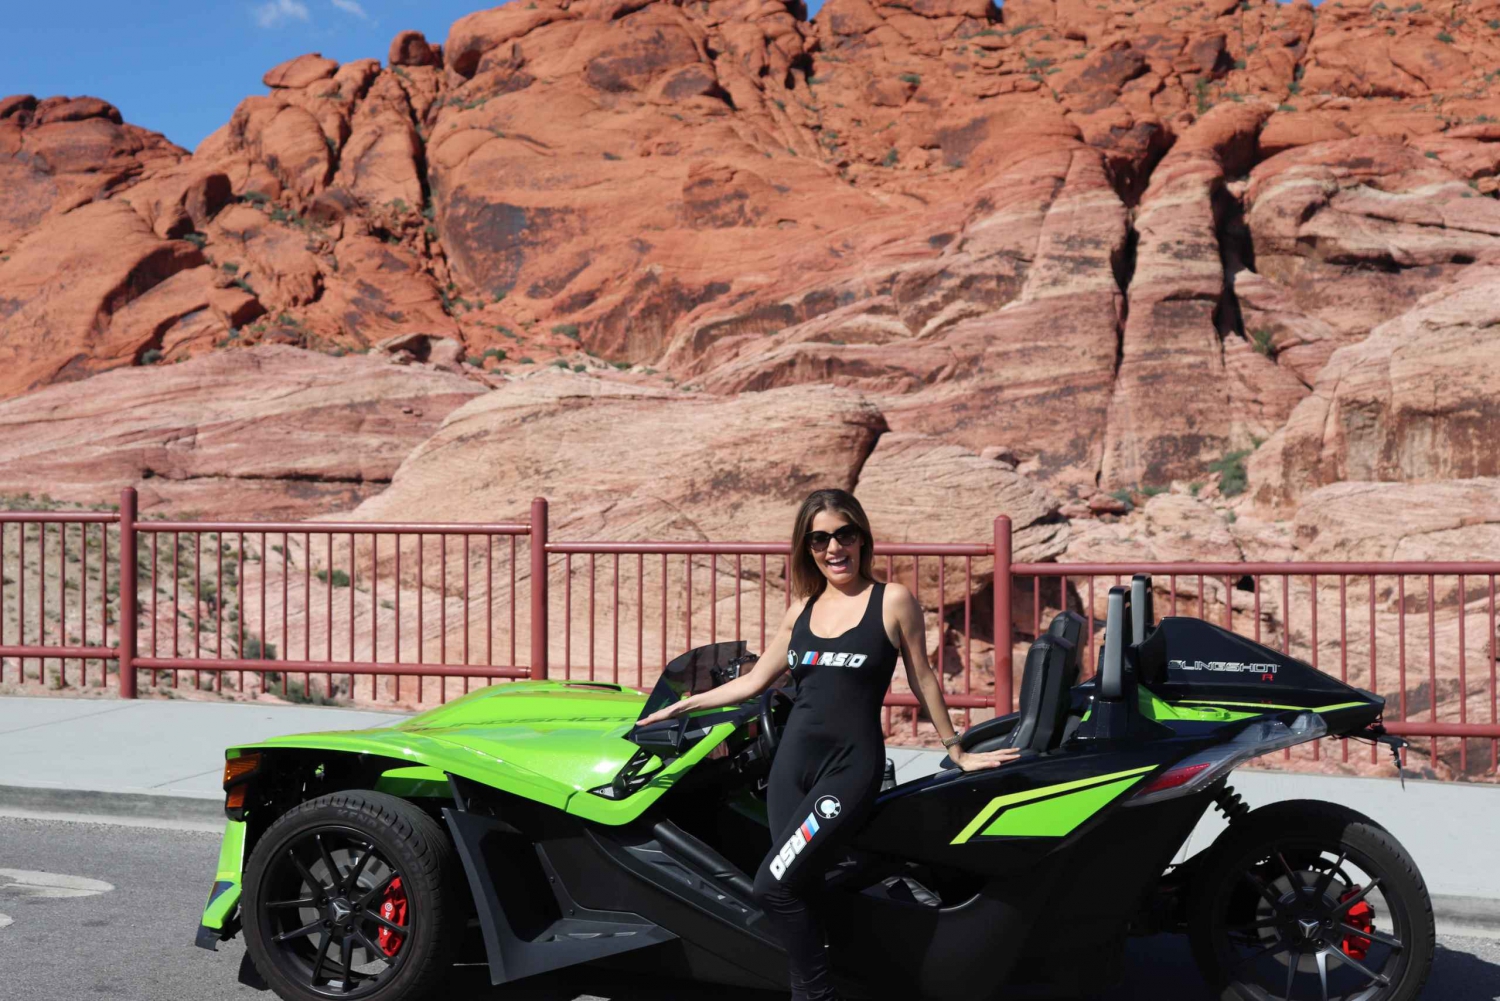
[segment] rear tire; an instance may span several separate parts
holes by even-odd
[[[1258,809],[1232,825],[1209,849],[1194,878],[1188,901],[1188,934],[1200,972],[1229,1001],[1416,1001],[1427,979],[1435,950],[1435,931],[1430,898],[1420,873],[1405,847],[1373,820],[1345,807],[1319,801],[1287,801]]]
[[[432,818],[407,801],[375,791],[353,790],[326,795],[297,806],[271,824],[251,854],[245,873],[244,926],[247,950],[257,970],[276,994],[288,1001],[318,1001],[334,997],[373,1001],[415,1001],[435,995],[450,973],[467,911],[456,855],[446,833]]]

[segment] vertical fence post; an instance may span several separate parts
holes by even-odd
[[[993,532],[994,564],[993,602],[995,662],[995,712],[997,716],[1009,714],[1012,710],[1012,644],[1011,639],[1012,583],[1011,571],[1012,555],[1011,522],[1008,516],[1001,515],[995,518]]]
[[[124,487],[121,492],[119,516],[119,583],[120,591],[118,637],[119,694],[122,699],[135,699],[137,695],[137,682],[134,661],[136,653],[137,604],[137,568],[136,545],[137,493],[133,487]],[[107,547],[102,547],[103,559],[107,560]]]
[[[548,538],[548,503],[544,497],[537,497],[532,501],[530,527],[531,567],[531,679],[544,680],[548,673],[548,576],[546,547]]]

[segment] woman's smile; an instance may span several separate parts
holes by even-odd
[[[857,527],[840,512],[825,510],[817,513],[810,523],[810,546],[814,560],[828,580],[841,585],[850,583],[859,578],[863,539]]]

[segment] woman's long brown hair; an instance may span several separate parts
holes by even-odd
[[[862,540],[859,562],[859,572],[862,577],[872,580],[873,537],[867,516],[858,500],[848,491],[830,488],[813,491],[803,501],[795,517],[791,546],[791,587],[794,597],[815,599],[827,586],[827,579],[819,568],[810,550],[807,538],[811,531],[814,518],[821,511],[835,512],[842,515],[861,532]]]

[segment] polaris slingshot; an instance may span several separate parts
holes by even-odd
[[[855,997],[978,999],[1093,994],[1115,982],[1128,935],[1185,932],[1203,976],[1226,997],[1251,1001],[1413,1001],[1427,979],[1435,944],[1429,893],[1408,852],[1375,821],[1332,803],[1293,800],[1251,810],[1225,782],[1234,766],[1303,742],[1339,737],[1402,743],[1381,729],[1382,699],[1203,620],[1169,617],[1153,627],[1149,577],[1110,590],[1097,675],[1078,685],[1081,616],[1064,611],[1028,651],[1017,713],[976,724],[961,736],[965,749],[1020,748],[1018,762],[973,774],[953,768],[887,788],[844,858],[825,874],[830,956],[844,992]],[[456,962],[485,964],[496,985],[584,962],[722,984],[786,990],[787,962],[754,903],[749,876],[769,849],[763,785],[794,695],[775,687],[753,702],[637,728],[636,720],[688,692],[723,683],[754,659],[740,642],[693,648],[671,662],[651,694],[596,681],[521,682],[489,687],[389,728],[285,737],[227,750],[224,782],[229,823],[196,943],[210,949],[243,930],[247,948],[240,977],[292,1001],[333,998],[403,1001],[435,994]],[[1210,847],[1174,866],[1179,849],[1210,806],[1225,813],[1230,825]]]

